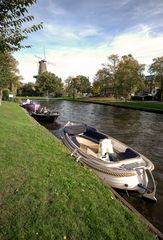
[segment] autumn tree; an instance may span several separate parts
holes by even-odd
[[[142,90],[142,89],[144,86],[144,77],[143,73],[144,69],[144,65],[143,64],[139,64],[137,60],[135,60],[131,54],[123,56],[122,57],[117,67],[116,73],[115,75],[116,83],[115,83],[117,95],[119,96],[123,96],[126,99],[130,98],[132,93],[135,92]]]
[[[155,75],[155,78],[154,79],[156,83],[158,83],[159,88],[160,86],[161,92],[161,101],[163,101],[163,56],[161,57],[155,58],[153,59],[153,63],[151,64],[149,68],[149,72]]]
[[[57,77],[54,73],[48,72],[43,72],[43,73],[37,76],[36,83],[36,87],[41,94],[44,95],[50,94],[52,96],[57,97],[62,95],[63,91],[63,86],[61,78]]]

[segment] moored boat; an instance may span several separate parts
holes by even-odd
[[[85,164],[95,171],[97,175],[106,181],[111,187],[119,189],[130,190],[139,192],[142,196],[151,200],[156,201],[155,192],[156,194],[156,185],[152,173],[154,166],[152,162],[147,158],[133,149],[126,145],[111,137],[96,130],[96,129],[86,125],[87,124],[81,124],[69,122],[63,127],[63,133],[62,138],[63,142],[68,148],[73,156],[79,161],[84,164]]]
[[[39,122],[48,123],[52,123],[58,118],[60,114],[58,112],[46,110],[47,111],[42,111],[44,112],[37,110],[39,111],[33,112],[32,112],[31,116],[37,120]]]
[[[40,104],[38,103],[33,102],[29,103],[25,103],[27,102],[23,103],[20,105],[24,108],[29,112],[36,111],[40,108]]]

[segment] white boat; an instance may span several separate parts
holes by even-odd
[[[151,200],[156,201],[155,192],[156,194],[156,185],[152,173],[154,166],[152,162],[147,158],[130,147],[109,136],[98,131],[96,129],[86,125],[87,124],[81,124],[69,122],[63,127],[63,133],[62,138],[63,142],[67,147],[75,158],[82,163],[87,165],[92,169],[113,188],[136,191],[142,194],[142,196]]]

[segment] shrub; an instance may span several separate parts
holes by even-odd
[[[153,100],[153,96],[152,96],[146,95],[148,96],[144,96],[144,99],[145,101],[149,101]]]
[[[131,100],[142,101],[144,100],[144,97],[142,96],[131,96]]]
[[[16,97],[14,98],[14,102],[15,102],[20,104],[21,102],[20,98]]]
[[[6,101],[10,98],[9,97],[10,90],[6,88],[4,89],[3,90],[3,98],[1,98],[5,101]]]

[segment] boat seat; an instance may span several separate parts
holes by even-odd
[[[96,129],[91,127],[87,127],[87,128],[83,135],[82,135],[83,137],[96,143],[99,143],[100,140],[107,138],[107,136],[101,133],[96,131]]]
[[[93,156],[93,157],[97,157],[97,154],[88,147],[87,146],[86,152],[87,154]]]
[[[117,155],[118,159],[122,160],[127,159],[139,157],[141,156],[133,150],[129,148],[126,148],[125,152],[123,152],[117,153]]]

